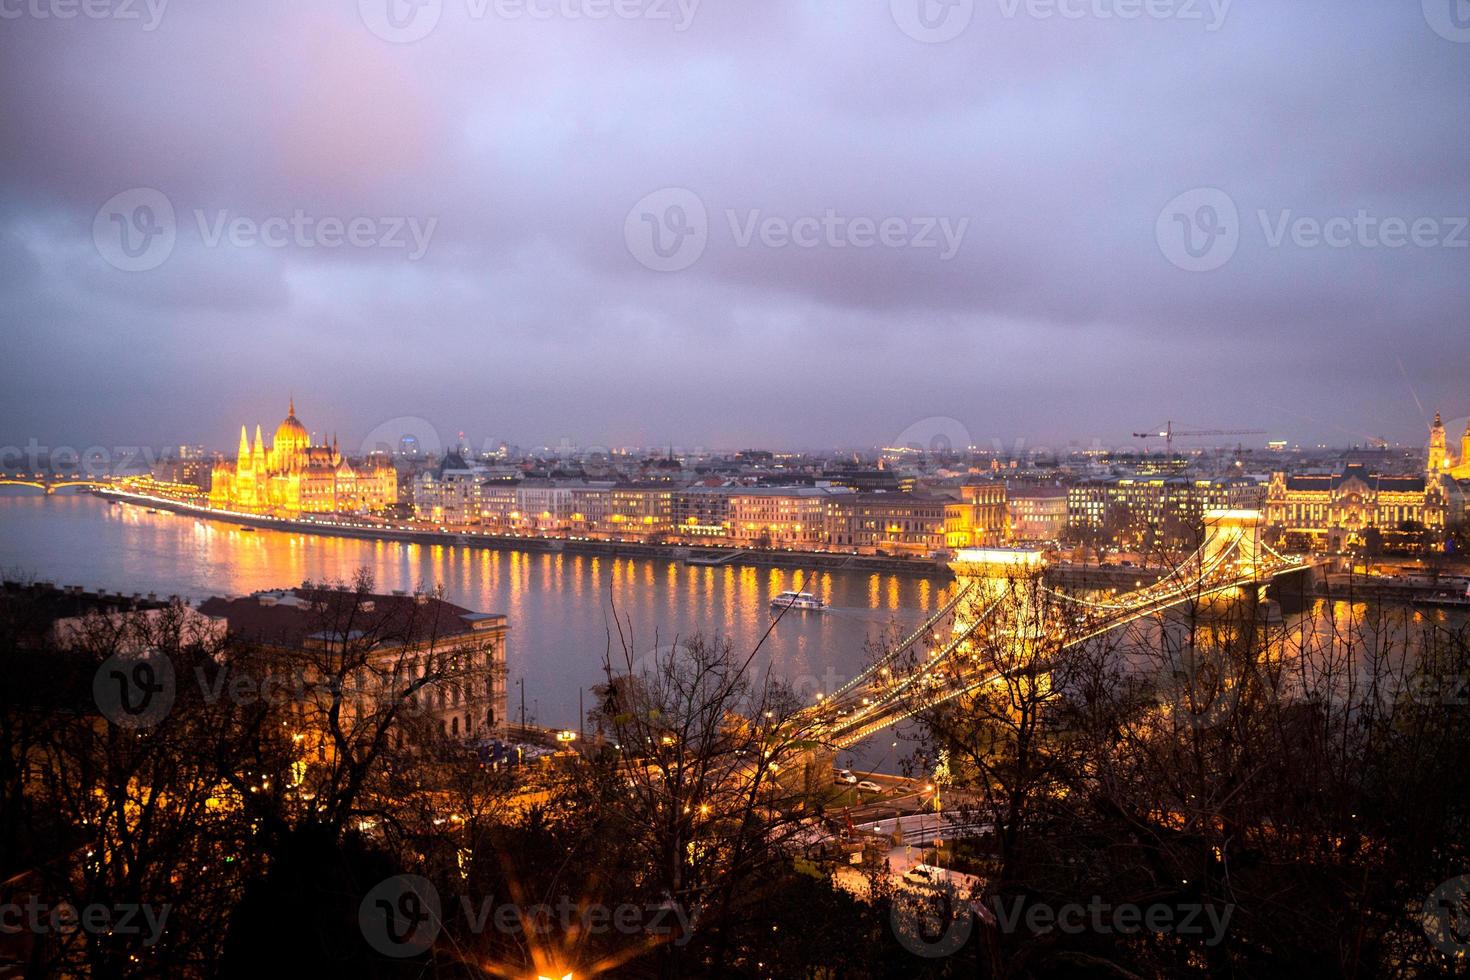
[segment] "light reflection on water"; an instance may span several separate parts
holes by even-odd
[[[380,591],[442,584],[451,600],[480,611],[507,613],[512,630],[508,652],[513,716],[519,714],[518,678],[524,678],[528,719],[555,726],[576,727],[579,691],[601,682],[603,653],[618,641],[612,613],[624,622],[636,656],[696,631],[730,637],[738,649],[749,650],[771,626],[770,599],[783,590],[799,588],[819,594],[834,608],[826,614],[788,614],[767,638],[754,664],[783,676],[809,696],[847,680],[869,660],[865,644],[889,629],[912,628],[949,597],[953,582],[859,572],[820,572],[813,578],[790,570],[724,566],[687,566],[675,561],[510,551],[327,537],[265,530],[246,531],[237,526],[110,503],[90,495],[61,493],[48,497],[29,491],[0,492],[0,571],[6,576],[117,591],[183,595],[196,599],[320,581],[350,580],[357,568],[369,568]],[[889,736],[878,736],[882,748],[870,762],[893,761]]]

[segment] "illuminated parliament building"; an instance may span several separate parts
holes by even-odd
[[[390,460],[372,455],[354,467],[338,450],[335,436],[330,445],[312,446],[308,431],[295,416],[293,398],[286,418],[278,425],[268,448],[257,424],[253,445],[242,425],[237,461],[216,463],[211,474],[210,505],[236,511],[284,516],[305,513],[344,513],[380,510],[397,502],[397,474]]]

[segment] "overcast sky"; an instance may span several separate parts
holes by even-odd
[[[1470,6],[1454,0],[762,0],[171,0],[0,0],[0,318],[4,355],[0,444],[206,443],[232,448],[241,421],[274,426],[293,391],[304,423],[351,444],[398,417],[422,418],[446,439],[463,429],[471,442],[829,447],[960,432],[979,444],[1123,443],[1139,427],[1253,428],[1298,441],[1421,440],[1433,411],[1470,416]]]

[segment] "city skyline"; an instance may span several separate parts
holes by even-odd
[[[1206,427],[1263,429],[1296,443],[1419,442],[1436,408],[1452,419],[1470,414],[1464,177],[1470,140],[1470,46],[1426,6],[1311,2],[1268,11],[1244,4],[1147,5],[1170,16],[1102,16],[1099,3],[1048,16],[1040,3],[957,4],[954,37],[926,34],[893,6],[706,2],[599,19],[515,16],[493,5],[426,4],[435,17],[398,34],[366,3],[310,12],[289,4],[139,8],[140,19],[9,17],[0,44],[6,90],[46,95],[6,100],[7,165],[0,174],[0,314],[15,364],[0,401],[3,443],[233,442],[219,420],[275,413],[274,391],[313,391],[343,429],[405,414],[529,443],[835,446],[886,442],[928,417],[959,419],[980,442],[1108,442],[1174,417]]]
[[[559,454],[731,455],[746,451],[769,451],[786,455],[876,454],[896,450],[1021,458],[1082,453],[1158,454],[1166,451],[1164,423],[1144,437],[1134,432],[1110,432],[1099,436],[1063,435],[1054,440],[985,433],[949,416],[916,419],[890,437],[820,445],[798,435],[789,440],[765,441],[752,438],[721,443],[699,438],[603,443],[565,432],[555,439],[525,438],[500,428],[441,425],[418,415],[395,415],[370,425],[354,419],[307,428],[311,440],[325,444],[339,438],[343,454],[356,459],[373,452],[397,451],[404,435],[424,456],[439,456],[458,450],[477,455],[491,455],[504,448],[520,454],[551,456]],[[1321,440],[1289,438],[1276,430],[1207,429],[1209,436],[1185,432],[1195,424],[1175,421],[1174,451],[1180,455],[1229,449],[1311,451],[1372,449],[1423,451],[1430,437],[1434,417],[1441,416],[1452,439],[1470,433],[1470,415],[1455,417],[1432,410],[1421,435],[1399,440],[1368,434]],[[7,469],[37,453],[137,450],[141,459],[191,446],[232,459],[239,437],[239,423],[200,420],[203,425],[166,425],[159,437],[146,440],[124,434],[111,441],[85,436],[44,441],[31,434],[1,444]],[[253,434],[255,426],[272,427],[279,415],[262,408],[245,427]],[[399,433],[399,438],[387,438],[390,431]]]

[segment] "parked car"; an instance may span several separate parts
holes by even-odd
[[[851,785],[858,782],[857,778],[850,770],[842,769],[837,771],[833,781],[837,784]]]
[[[856,784],[856,789],[860,791],[874,793],[881,792],[881,786],[870,780],[862,780]]]

